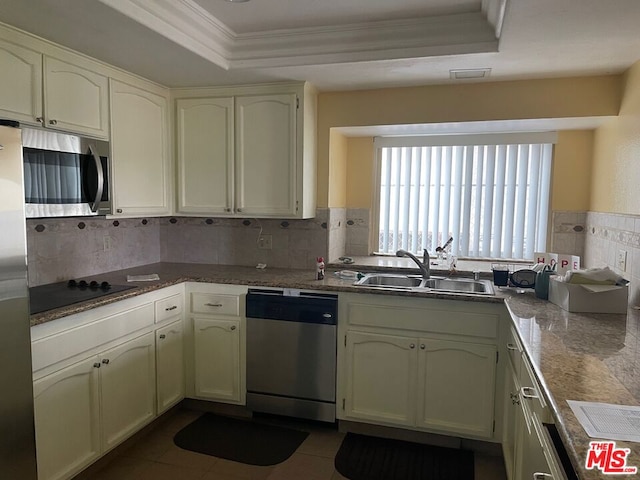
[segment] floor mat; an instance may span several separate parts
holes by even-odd
[[[308,436],[308,432],[264,424],[248,419],[239,419],[206,413],[174,435],[174,443],[181,448],[246,464],[265,466],[278,464],[287,459]]]
[[[335,469],[350,480],[474,480],[474,461],[473,452],[469,451],[433,446],[348,433],[345,438],[335,458]]]

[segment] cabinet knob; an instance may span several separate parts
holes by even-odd
[[[57,125],[57,120],[53,119],[51,120],[49,120],[49,124],[52,125]]]
[[[162,334],[160,335],[159,336],[160,339],[165,339],[166,337],[166,335],[164,334]]]
[[[123,210],[121,209],[116,209],[116,213],[120,213],[119,214],[123,213]]]
[[[507,350],[514,351],[518,350],[518,349],[514,344],[510,343],[506,344]]]
[[[414,345],[413,343],[409,345],[410,349],[414,349],[415,347],[415,343]]]
[[[100,368],[101,366],[102,365],[98,362],[95,362],[93,365],[94,368]]]
[[[36,117],[36,121],[42,124],[44,124],[44,118],[42,117]]]
[[[232,331],[236,329],[236,326],[234,325],[233,324],[230,328]]]
[[[420,347],[420,349],[425,350],[426,346],[425,344],[421,344]]]
[[[229,207],[225,208],[225,212],[231,212],[231,208],[227,208]]]
[[[102,363],[106,365],[108,365],[110,361],[110,360],[106,358],[102,360]]]
[[[243,211],[242,208],[238,208],[237,211],[238,212],[242,212]]]

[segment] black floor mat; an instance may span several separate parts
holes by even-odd
[[[174,443],[181,448],[246,464],[265,466],[278,464],[287,459],[308,436],[307,432],[265,424],[250,420],[232,418],[206,413],[174,435]]]
[[[348,433],[345,438],[335,458],[335,469],[350,480],[474,480],[474,461],[473,452],[469,451],[433,446]]]

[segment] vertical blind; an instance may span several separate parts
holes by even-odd
[[[421,145],[387,146],[388,142],[377,142],[379,185],[379,253],[392,253],[401,248],[419,254],[425,249],[432,253],[449,238],[453,237],[452,252],[458,256],[503,259],[532,259],[535,251],[544,251],[546,246],[551,174],[552,143],[503,143],[452,145]],[[521,135],[509,140],[523,140]]]

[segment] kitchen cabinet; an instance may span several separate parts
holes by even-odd
[[[177,91],[176,110],[178,179],[178,212],[185,215],[284,218],[308,218],[315,215],[315,131],[315,111],[316,95],[309,85],[286,85],[218,90]]]
[[[0,70],[2,74],[0,78],[0,117],[19,121],[28,124],[39,124],[38,118],[42,117],[42,54],[11,42],[0,40]]]
[[[34,404],[39,480],[65,479],[71,476],[142,427],[154,417],[155,377],[153,354],[153,337],[150,333],[124,343],[97,355],[93,355],[73,365],[34,381]]]
[[[505,391],[502,446],[507,476],[510,480],[531,479],[566,480],[567,476],[544,423],[552,423],[550,412],[531,366],[523,352],[522,346],[514,329],[511,327],[506,347],[510,357],[505,370]]]
[[[113,215],[121,217],[153,216],[168,215],[171,211],[171,172],[167,110],[168,98],[142,88],[112,79],[110,83],[111,105],[111,135],[112,201]]]
[[[183,335],[183,322],[181,318],[179,320],[156,330],[156,339],[157,391],[157,413],[160,414],[167,410],[184,398],[184,358]]]
[[[186,397],[242,405],[246,405],[246,319],[244,313],[247,287],[230,285],[205,284],[189,282],[186,288],[188,303],[188,315],[185,333],[185,347]]]
[[[79,133],[105,139],[109,136],[108,78],[87,68],[87,62],[81,63],[50,56],[9,41],[0,40],[0,67],[3,73],[0,83],[0,116],[25,123],[68,132]]]
[[[485,305],[476,311],[471,311],[460,303],[454,302],[413,299],[383,298],[370,295],[340,295],[340,335],[345,337],[338,347],[338,397],[343,399],[343,408],[338,410],[338,417],[344,420],[357,421],[443,433],[466,437],[492,439],[494,435],[494,415],[497,361],[496,341],[500,313]],[[446,310],[449,303],[453,310]]]
[[[240,324],[239,320],[214,319],[198,317],[194,317],[194,326],[195,378],[195,395],[199,398],[239,403],[241,398],[240,385],[240,365],[239,361],[240,347]]]
[[[100,138],[108,138],[109,128],[108,78],[78,65],[44,55],[44,115],[43,126],[64,131],[81,133]]]
[[[40,480],[69,479],[153,420],[158,412],[162,412],[183,398],[184,384],[182,332],[183,320],[184,285],[176,285],[120,301],[32,327],[32,362],[34,373],[34,398],[36,441]]]
[[[98,356],[94,355],[79,362],[39,379],[34,382],[34,406],[36,433],[38,476],[39,480],[56,480],[69,478],[99,457],[102,452],[100,427],[99,364]]]

